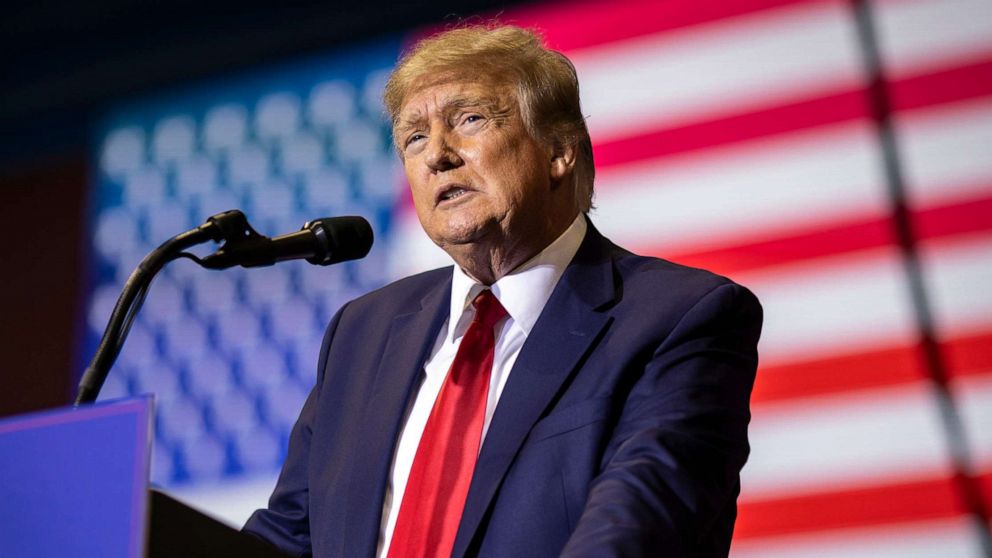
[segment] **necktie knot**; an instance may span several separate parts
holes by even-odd
[[[476,311],[474,321],[477,321],[487,328],[491,328],[503,318],[507,316],[507,312],[493,294],[491,290],[488,289],[483,291],[474,299],[472,303]]]

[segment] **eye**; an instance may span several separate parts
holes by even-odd
[[[484,120],[482,116],[478,114],[468,114],[463,116],[461,120],[461,124],[470,124]]]
[[[409,136],[406,141],[406,146],[409,146],[418,141],[427,137],[422,134],[418,133],[414,133]]]

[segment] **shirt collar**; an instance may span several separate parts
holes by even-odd
[[[539,253],[494,283],[490,288],[511,317],[522,329],[526,336],[530,333],[565,269],[573,258],[586,234],[587,224],[584,215],[580,213],[566,230],[554,241]],[[459,266],[454,265],[448,333],[448,342],[464,334],[469,322],[471,302],[477,294],[486,288],[467,275]]]

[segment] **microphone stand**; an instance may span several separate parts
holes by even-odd
[[[95,354],[84,373],[80,382],[74,405],[78,406],[95,401],[111,368],[119,354],[133,321],[143,302],[152,279],[166,264],[180,257],[186,257],[200,264],[199,258],[183,251],[193,246],[209,241],[219,242],[223,240],[230,244],[236,244],[257,233],[250,227],[244,214],[238,210],[231,210],[210,217],[203,225],[173,237],[148,254],[130,275],[115,306]]]

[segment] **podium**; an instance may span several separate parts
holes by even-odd
[[[218,557],[231,556],[266,558],[287,556],[267,542],[229,527],[148,486],[151,443],[152,397],[142,397],[43,412],[0,420],[0,556],[7,558],[89,557],[98,558],[125,558]]]

